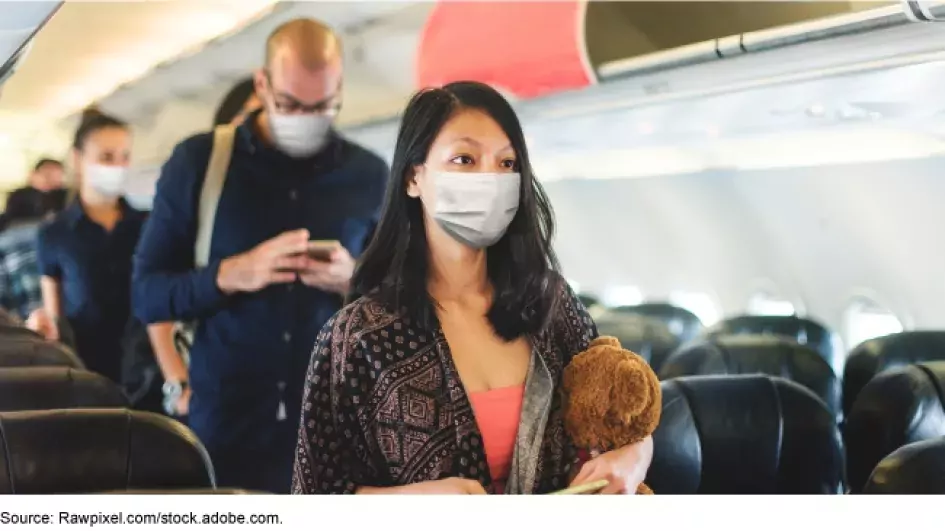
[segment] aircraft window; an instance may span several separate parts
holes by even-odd
[[[852,349],[867,340],[903,331],[903,324],[895,314],[869,299],[860,299],[853,302],[845,311],[844,322],[845,340],[848,347]]]
[[[791,301],[782,299],[772,296],[767,293],[757,293],[750,298],[748,303],[747,312],[750,315],[773,316],[791,316],[797,313],[794,305]]]
[[[678,291],[670,293],[669,298],[670,304],[680,307],[690,311],[698,317],[704,326],[711,326],[719,321],[721,314],[721,309],[710,294],[702,292],[695,292]]]
[[[604,290],[601,299],[602,304],[608,307],[634,306],[642,303],[644,299],[642,292],[638,287],[629,285],[623,285],[619,286],[613,286]]]

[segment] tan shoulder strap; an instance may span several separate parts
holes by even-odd
[[[214,128],[213,145],[205,177],[199,198],[197,221],[197,233],[195,243],[195,265],[199,268],[205,267],[209,262],[210,247],[218,204],[226,178],[232,154],[236,128],[231,125],[222,125]]]

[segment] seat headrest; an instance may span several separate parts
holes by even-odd
[[[191,431],[178,422],[156,414],[122,409],[103,410],[75,409],[0,413],[0,494],[30,494],[87,493],[134,489],[178,489],[215,487],[213,469],[207,452]]]
[[[893,494],[938,495],[945,494],[945,437],[910,444],[900,448],[882,460],[876,467],[863,490],[863,494]]]
[[[753,376],[708,376],[686,377],[662,382],[662,414],[660,423],[653,437],[655,453],[645,482],[658,494],[841,494],[844,490],[844,464],[841,438],[833,416],[815,395],[800,385],[781,378],[757,375]]]
[[[59,343],[47,341],[26,328],[7,327],[0,330],[0,367],[55,366],[71,367],[78,369],[85,369],[84,365],[80,359],[71,349]]]
[[[815,393],[839,421],[841,417],[841,386],[836,374],[818,352],[784,337],[761,335],[719,335],[705,338],[681,347],[668,358],[659,372],[661,381],[682,376],[763,374],[783,377],[800,384]]]
[[[679,339],[660,321],[640,315],[608,312],[594,319],[600,335],[616,337],[620,342],[622,347],[638,354],[650,364],[654,371],[658,371],[666,359],[679,345]]]
[[[630,306],[624,306],[616,308],[612,311],[620,313],[641,315],[662,321],[675,336],[683,343],[687,342],[700,334],[703,328],[701,320],[692,311],[666,303],[651,302]]]
[[[710,337],[721,335],[770,335],[787,337],[818,352],[839,377],[841,373],[845,359],[845,353],[839,341],[839,337],[820,323],[813,320],[796,316],[777,316],[745,315],[725,319],[705,331],[703,335]]]
[[[65,367],[35,367],[31,368],[0,368],[0,411],[13,411],[78,408],[121,408],[128,407],[128,402],[121,388],[107,378],[92,372]]]
[[[843,380],[843,405],[845,413],[849,413],[858,394],[873,377],[887,369],[923,362],[945,360],[945,331],[911,331],[898,333],[869,340],[855,347],[850,353],[845,365]]]
[[[916,442],[945,436],[945,363],[941,361],[898,367],[879,374],[860,391],[848,415],[844,430],[850,486],[852,491],[856,492],[863,487],[876,465],[886,456],[901,446]]]
[[[599,304],[599,300],[591,294],[581,293],[576,295],[578,299],[586,308],[590,308]]]

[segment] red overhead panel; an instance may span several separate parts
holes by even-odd
[[[585,1],[510,2],[496,1],[462,2],[447,0],[438,3],[431,12],[422,36],[417,63],[417,82],[420,87],[435,86],[458,80],[474,80],[488,83],[517,98],[531,98],[564,90],[583,88],[595,82],[586,54],[584,34]]]

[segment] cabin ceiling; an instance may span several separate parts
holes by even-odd
[[[143,120],[174,99],[213,100],[260,64],[265,37],[280,23],[299,16],[317,17],[339,30],[345,36],[348,65],[346,84],[346,107],[370,116],[400,105],[413,86],[413,52],[431,2],[276,2],[272,0],[170,0],[155,2],[66,2],[33,41],[31,52],[4,86],[0,106],[0,135],[8,146],[34,145],[37,140],[54,147],[62,145],[62,131],[72,127],[72,118],[85,106],[95,103],[133,123]],[[350,110],[343,119],[358,118]]]

